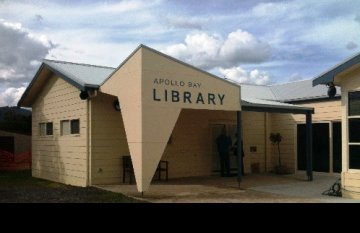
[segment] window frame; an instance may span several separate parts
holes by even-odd
[[[353,91],[348,91],[347,96],[347,112],[346,117],[348,130],[347,128],[347,157],[348,161],[347,166],[348,171],[353,172],[360,172],[360,167],[358,168],[350,168],[350,156],[351,158],[350,151],[350,146],[359,146],[360,148],[360,140],[357,142],[350,142],[350,120],[353,119],[360,119],[360,115],[351,115],[350,117],[350,97],[351,93],[353,93],[358,92],[360,95],[360,90],[351,90]]]
[[[42,137],[50,137],[54,135],[54,125],[52,121],[47,121],[49,122],[40,122],[39,125],[39,136]],[[49,127],[51,123],[51,131],[49,131],[48,125]],[[42,126],[44,127],[42,131]],[[51,134],[49,134],[47,133],[51,132]],[[44,129],[44,133],[43,131]]]
[[[78,118],[76,119],[71,119],[61,120],[60,122],[60,126],[61,136],[79,136],[81,134],[80,129],[80,119]],[[72,125],[74,121],[78,121],[78,132],[76,132],[74,133]],[[69,132],[68,134],[64,134],[64,130],[65,131],[63,126],[63,122],[68,122],[68,126],[66,127],[68,127],[67,132]]]

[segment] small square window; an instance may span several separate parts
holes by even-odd
[[[80,126],[79,119],[75,120],[71,120],[71,134],[79,134],[80,132]]]
[[[61,135],[78,134],[80,134],[80,123],[79,119],[74,119],[76,120],[65,120],[61,121]]]
[[[52,122],[48,122],[47,124],[46,122],[46,135],[53,135],[53,123]]]
[[[39,125],[40,133],[39,131],[40,135],[41,136],[49,136],[53,135],[53,124],[52,122],[48,122],[46,123],[40,123]]]

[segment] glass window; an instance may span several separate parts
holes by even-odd
[[[79,134],[80,132],[80,130],[79,119],[75,120],[71,120],[71,134]]]
[[[356,91],[358,92],[350,92],[348,93],[349,101],[348,99],[349,105],[348,103],[349,109],[349,116],[360,116],[360,91]]]
[[[360,118],[350,118],[349,121],[349,142],[352,143],[352,142],[355,143],[360,142]]]
[[[47,122],[49,123],[41,123],[39,124],[40,132],[39,131],[40,135],[40,136],[53,135],[53,123],[51,122]]]
[[[40,123],[39,125],[40,133],[39,131],[40,136],[45,136],[46,134],[46,124],[44,123]]]
[[[348,95],[348,108],[349,114],[348,112],[350,118],[348,118],[349,136],[349,169],[360,169],[360,145],[354,143],[360,143],[360,91],[355,91],[357,92],[349,92]]]
[[[46,122],[46,135],[53,135],[53,123],[52,122],[48,122],[47,124]]]
[[[352,169],[360,169],[360,145],[350,145],[349,148],[349,168]]]
[[[69,135],[70,133],[70,121],[68,120],[63,120],[65,121],[61,121],[61,135]]]
[[[61,134],[64,135],[75,134],[79,134],[80,132],[80,123],[79,119],[74,119],[76,120],[65,120],[61,121]]]

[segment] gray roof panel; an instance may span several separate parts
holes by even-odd
[[[327,97],[327,87],[322,85],[313,87],[312,84],[312,80],[305,80],[294,82],[269,86],[248,84],[239,84],[230,80],[226,80],[241,86],[241,98],[244,105],[245,106],[249,105],[258,107],[265,106],[276,108],[301,109],[305,109],[302,107],[285,103],[287,102],[316,99]],[[83,87],[87,86],[98,87],[117,69],[110,67],[92,65],[50,60],[44,60],[44,64],[68,79],[75,85]],[[338,88],[337,93],[340,93],[340,89]]]
[[[312,87],[312,80],[304,80],[300,81],[274,85],[270,86],[260,85],[234,83],[241,86],[241,94],[242,98],[246,98],[264,100],[283,102],[288,102],[323,98],[327,98],[327,87],[322,85]],[[104,82],[115,69],[111,67],[99,66],[84,64],[50,60],[44,60],[44,63],[51,68],[65,76],[76,84],[83,87],[87,86],[98,87]],[[337,90],[338,96],[341,91],[338,86]]]
[[[258,85],[244,84],[239,84],[241,87],[241,96],[243,97],[250,98],[254,98],[266,100],[277,100],[275,96],[269,87],[269,86]]]
[[[313,108],[304,107],[302,106],[285,103],[277,102],[278,101],[263,100],[255,98],[251,98],[245,97],[243,98],[242,99],[242,105],[245,106],[249,106],[260,107],[264,106],[273,108],[282,109],[289,109],[308,110],[312,110]]]
[[[328,88],[326,86],[322,85],[317,86],[313,87],[312,84],[312,80],[300,80],[302,81],[297,81],[283,84],[279,84],[270,86],[269,87],[274,95],[276,96],[276,100],[283,102],[288,102],[313,99],[326,98],[328,97],[327,92]],[[338,97],[340,95],[341,91],[339,87],[335,87],[337,88]]]
[[[54,69],[71,79],[80,85],[85,86],[87,85],[98,86],[116,69],[114,68],[101,66],[97,66],[85,64],[74,63],[59,61],[48,60],[44,60],[44,63]]]

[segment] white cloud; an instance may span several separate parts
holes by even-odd
[[[24,87],[17,88],[11,87],[12,88],[7,88],[5,91],[0,93],[0,106],[16,106],[18,101],[24,92],[26,88]]]
[[[235,65],[242,62],[245,63],[258,63],[267,60],[271,54],[270,47],[268,44],[257,39],[251,34],[240,29],[230,33],[222,46],[220,50],[220,57],[226,61],[227,61],[228,65]]]
[[[251,34],[238,28],[238,31],[231,32],[225,40],[221,36],[216,34],[210,35],[204,32],[200,32],[188,34],[185,39],[185,43],[176,44],[167,47],[163,52],[178,58],[196,66],[206,69],[217,67],[232,67],[242,63],[257,63],[262,62],[270,58],[271,52],[268,44],[257,39]]]
[[[0,84],[4,84],[8,87],[20,86],[24,83],[29,82],[34,74],[37,67],[35,65],[47,55],[54,46],[52,42],[43,35],[38,35],[34,34],[22,26],[22,24],[14,22],[10,22],[0,19],[0,55]]]
[[[227,79],[230,79],[239,83],[255,84],[260,85],[265,85],[270,83],[270,77],[269,73],[255,69],[249,72],[245,70],[240,67],[234,67],[227,69],[219,68],[219,72]]]
[[[15,105],[25,90],[25,86],[29,83],[33,76],[41,61],[49,52],[54,46],[52,42],[43,35],[37,35],[22,26],[22,24],[15,22],[10,22],[0,19],[0,35],[1,33],[0,42],[0,82],[1,86],[0,101],[0,106],[6,105],[11,106]]]

